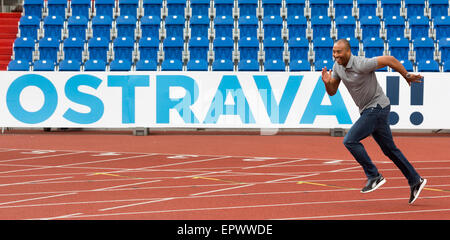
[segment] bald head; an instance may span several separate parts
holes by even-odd
[[[351,48],[349,41],[346,39],[340,39],[338,40],[337,40],[335,44],[343,44],[346,50],[350,50]]]

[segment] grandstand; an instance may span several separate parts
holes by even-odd
[[[437,72],[450,72],[449,49],[450,9],[448,0],[234,0],[31,0],[24,0],[22,15],[17,27],[17,37],[14,42],[8,71],[17,71],[160,71],[318,71],[324,66],[332,66],[333,62],[330,50],[337,39],[346,38],[351,42],[353,54],[369,57],[380,55],[393,55],[403,62],[408,69],[416,71]],[[379,71],[392,71],[387,67]]]

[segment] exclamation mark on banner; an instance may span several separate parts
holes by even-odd
[[[388,76],[387,79],[386,90],[386,94],[390,100],[391,105],[399,105],[399,83],[400,77],[396,76]],[[423,105],[424,89],[424,82],[423,78],[421,83],[411,83],[411,96],[410,101],[412,106]],[[415,125],[420,125],[423,121],[423,117],[422,113],[418,112],[413,112],[410,116],[410,122]],[[392,111],[390,112],[389,121],[390,125],[394,125],[398,123],[399,119],[399,115],[396,112]]]

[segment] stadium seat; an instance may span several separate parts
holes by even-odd
[[[125,59],[118,59],[111,61],[110,66],[110,71],[130,71],[132,66],[131,62]]]
[[[449,36],[450,30],[450,17],[448,16],[439,16],[434,19],[434,27],[436,35],[436,40],[438,40],[442,38],[447,38],[445,37]]]
[[[166,3],[168,11],[168,16],[178,15],[179,16],[185,17],[185,13],[186,3],[188,1],[182,0],[166,0]]]
[[[136,63],[135,67],[136,71],[156,71],[157,69],[157,62],[153,59],[141,59]]]
[[[450,62],[446,61],[448,62],[443,62],[442,64],[443,68],[443,72],[450,72]]]
[[[409,53],[410,49],[409,47],[409,43],[408,39],[400,37],[396,37],[398,38],[395,38],[388,40],[388,46],[390,53],[391,56],[393,56],[398,59],[403,59],[408,60],[409,58]]]
[[[48,16],[44,18],[43,31],[44,29],[44,37],[49,37],[61,40],[62,38],[63,40],[64,19],[60,16]]]
[[[151,37],[149,36],[145,38],[141,38],[139,41],[138,51],[138,55],[140,60],[150,60],[150,59],[156,62],[158,58],[159,44],[159,39],[155,37]]]
[[[390,15],[386,17],[385,18],[385,23],[386,35],[387,39],[401,37],[405,37],[405,21],[403,17],[396,15]]]
[[[42,38],[39,42],[38,51],[39,49],[39,60],[45,60],[50,63],[55,64],[58,62],[58,57],[59,47],[60,43],[58,39],[50,38]]]
[[[221,15],[223,16],[216,17],[214,20],[214,24],[215,38],[227,37],[233,39],[233,35],[234,21],[232,16]]]
[[[73,37],[75,38],[68,38],[64,40],[63,51],[64,57],[63,59],[67,60],[71,60],[81,62],[83,62],[83,58],[84,46],[85,43],[84,40],[77,38]]]
[[[120,0],[119,2],[118,0],[119,14],[122,16],[126,16],[126,15],[130,16],[134,16],[137,20],[139,17],[138,11],[139,5],[139,0]]]
[[[233,55],[234,43],[231,37],[221,37],[217,38],[213,41],[213,45],[214,57],[217,61],[218,60],[222,59],[232,61],[233,59]],[[229,62],[225,63],[228,64],[228,63]]]
[[[361,39],[362,39],[374,37],[380,37],[380,33],[381,23],[380,19],[377,16],[373,15],[364,15],[360,17]]]
[[[332,53],[334,42],[332,38],[328,37],[323,37],[319,38],[314,38],[313,43],[314,56],[315,62],[317,62],[321,60],[332,60]]]
[[[368,58],[370,58],[378,56],[382,56],[384,52],[384,42],[381,38],[377,38],[373,37],[374,38],[368,38],[363,40],[363,48],[365,53],[365,57]]]
[[[117,38],[126,37],[130,38],[130,37],[134,39],[136,36],[135,37],[135,32],[137,21],[136,17],[135,16],[127,15],[122,15],[118,17],[117,17],[116,21],[117,37]]]
[[[161,70],[166,71],[182,71],[183,64],[180,60],[176,59],[166,59],[162,62],[161,66]]]
[[[238,3],[238,7],[240,19],[243,16],[257,16],[258,1],[250,0],[239,0]]]
[[[14,41],[13,48],[13,56],[14,60],[20,60],[24,62],[29,63],[33,61],[33,52],[35,49],[35,41],[32,39],[24,37],[19,37]]]
[[[335,13],[336,19],[337,17],[338,16],[353,16],[353,0],[333,0],[333,5]]]
[[[112,39],[111,33],[112,25],[112,19],[108,16],[94,16],[92,20],[92,34],[93,32],[92,38],[101,37],[108,39]]]
[[[8,65],[7,70],[10,71],[29,71],[30,65],[31,64],[27,61],[17,60],[11,60]]]
[[[434,57],[434,52],[435,48],[434,47],[434,43],[432,39],[427,37],[422,37],[424,38],[417,38],[412,41],[415,53],[416,53],[415,58],[416,61],[429,59],[433,59]]]
[[[88,60],[87,60],[84,65],[84,71],[105,71],[106,69],[106,64],[103,60],[97,59],[90,60],[92,59]]]
[[[271,16],[266,15],[263,19],[262,24],[263,22],[264,38],[265,39],[274,37],[278,38],[282,37],[283,21],[283,20],[280,16],[270,15]]]
[[[328,16],[329,0],[309,0],[309,5],[311,10],[312,16]]]
[[[264,48],[265,58],[266,63],[269,62],[274,62],[271,60],[276,60],[277,62],[275,63],[279,64],[280,62],[284,63],[283,55],[284,53],[284,42],[281,37],[274,37],[265,39],[264,40],[263,44]]]
[[[68,37],[70,38],[74,37],[84,39],[85,41],[86,37],[86,33],[88,25],[88,19],[82,16],[72,16],[67,20],[68,30]]]
[[[260,66],[259,63],[257,59],[243,59],[239,61],[238,66],[238,70],[241,71],[258,71],[260,70]]]
[[[42,18],[42,14],[44,6],[44,0],[24,0],[23,3],[24,16],[34,16],[40,19]]]
[[[130,62],[131,64],[134,60],[133,59],[134,43],[134,39],[130,37],[119,37],[121,38],[117,38],[113,41],[114,59],[115,60],[126,60]]]
[[[40,18],[37,17],[32,15],[27,15],[29,16],[22,16],[19,21],[19,35],[20,37],[24,37],[35,40],[38,40],[38,32],[40,28]]]
[[[71,8],[71,12],[72,16],[83,16],[90,20],[91,16],[91,0],[71,0],[71,5],[70,3]]]
[[[240,39],[248,37],[257,38],[258,34],[258,19],[256,16],[250,15],[245,15],[247,16],[242,16],[238,19],[238,23],[240,34]]]
[[[409,27],[411,31],[411,39],[426,37],[430,36],[429,35],[428,33],[429,31],[429,26],[430,28],[429,19],[425,16],[416,16],[409,18]]]
[[[177,60],[181,62],[183,57],[184,43],[183,39],[179,37],[169,37],[171,38],[166,38],[163,43],[164,59],[165,60]]]
[[[207,63],[208,61],[209,42],[208,38],[197,36],[199,37],[191,38],[188,44],[189,56],[190,60],[201,60]]]
[[[200,37],[208,39],[208,33],[210,26],[210,21],[207,15],[195,15],[190,19],[189,28],[190,30],[189,37],[192,38]]]
[[[95,37],[97,38],[92,38],[88,41],[88,45],[89,59],[92,60],[100,60],[104,63],[108,62],[109,41],[109,39],[100,37]]]
[[[313,30],[313,38],[330,37],[331,37],[330,30],[331,32],[331,19],[325,15],[314,15],[311,19],[311,26]]]
[[[233,71],[234,69],[234,64],[231,60],[225,59],[218,59],[216,58],[212,64],[212,70],[215,71]]]
[[[441,62],[445,62],[450,63],[450,37],[446,38],[440,38],[438,42],[441,59],[440,60]]]
[[[115,18],[114,14],[115,4],[115,0],[95,0],[95,15],[97,16],[101,16],[101,15],[105,16],[109,16],[112,20],[113,19]]]
[[[449,1],[447,0],[428,0],[428,2],[429,8],[431,12],[431,16],[433,19],[437,17],[444,16],[448,16],[449,6]]]
[[[358,0],[357,3],[357,8],[359,12],[358,16],[359,16],[360,19],[364,17],[365,16],[377,16],[377,0]]]
[[[66,14],[67,10],[68,2],[67,0],[47,0],[47,10],[48,16],[59,16],[64,19],[66,18]]]
[[[268,59],[270,60],[266,60],[264,64],[264,71],[284,71],[286,70],[286,66],[284,61],[281,61],[277,59]]]
[[[289,32],[289,36],[296,37],[301,37],[303,38],[307,36],[306,34],[308,26],[307,18],[301,15],[288,15],[286,22],[287,22],[287,28]]]
[[[425,1],[421,0],[404,0],[404,5],[406,9],[406,14],[408,19],[418,16],[424,16],[425,14]]]
[[[159,16],[148,15],[141,17],[140,22],[141,38],[148,38],[146,37],[156,38],[160,39],[160,32],[161,20]]]
[[[402,64],[408,72],[413,72],[414,70],[412,62],[406,59],[407,60],[403,59],[399,59],[400,63],[402,63]]]
[[[33,71],[54,71],[55,69],[55,63],[49,60],[38,60],[34,62],[33,67]]]
[[[257,38],[253,37],[244,37],[246,38],[241,38],[238,42],[238,48],[240,55],[240,60],[247,60],[249,59],[258,62],[259,42]]]
[[[285,2],[287,10],[287,17],[300,16],[304,16],[305,6],[306,6],[305,1],[306,0],[285,0]]]
[[[143,11],[144,16],[153,16],[157,17],[161,19],[162,18],[163,0],[143,0],[142,7],[143,5],[144,13]]]
[[[188,71],[207,71],[209,66],[208,67],[208,62],[204,60],[200,59],[192,59],[187,62],[187,66],[186,66]]]
[[[432,59],[422,59],[418,61],[417,62],[417,66],[418,72],[438,72],[440,71],[438,63]]]
[[[307,62],[309,58],[308,59],[309,49],[309,43],[308,39],[300,37],[295,37],[297,38],[290,38],[288,42],[288,46],[290,58],[290,62],[294,61],[301,60],[304,62]]]
[[[355,37],[356,35],[355,31],[356,29],[356,20],[353,16],[349,15],[351,16],[343,15],[345,16],[340,16],[336,17],[335,21],[337,30],[337,37],[338,39],[350,37]]]
[[[215,0],[214,3],[215,15],[214,15],[217,19],[217,17],[226,16],[232,18],[233,18],[233,12],[234,4],[234,0]]]
[[[192,16],[202,16],[205,18],[209,18],[209,12],[210,4],[211,4],[210,0],[190,0],[191,17]]]
[[[184,15],[168,15],[165,20],[166,38],[176,37],[178,38],[182,38],[182,40],[184,36],[185,20]]]
[[[282,0],[262,0],[262,7],[264,12],[264,16],[281,16]],[[302,11],[301,13],[303,13],[303,8]]]
[[[402,0],[380,0],[383,14],[383,18],[386,19],[387,17],[394,16],[401,16],[401,10]]]
[[[306,60],[299,59],[294,61],[291,60],[289,66],[289,70],[292,71],[310,71],[311,69],[311,67],[310,62]]]
[[[318,61],[316,59],[315,64],[315,71],[322,71],[322,68],[326,67],[328,71],[329,70],[333,69],[333,67],[334,63],[332,59],[323,59]]]
[[[80,71],[81,62],[79,62],[75,60],[69,60],[63,59],[65,60],[60,61],[59,66],[59,71]]]

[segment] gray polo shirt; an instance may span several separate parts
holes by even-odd
[[[389,98],[386,96],[378,82],[375,73],[378,65],[376,57],[371,58],[367,58],[360,56],[351,55],[348,63],[345,67],[339,64],[335,63],[333,67],[332,76],[334,78],[342,81],[348,90],[354,101],[359,108],[360,113],[366,109],[372,107],[376,107],[378,103],[383,108],[390,104]]]

